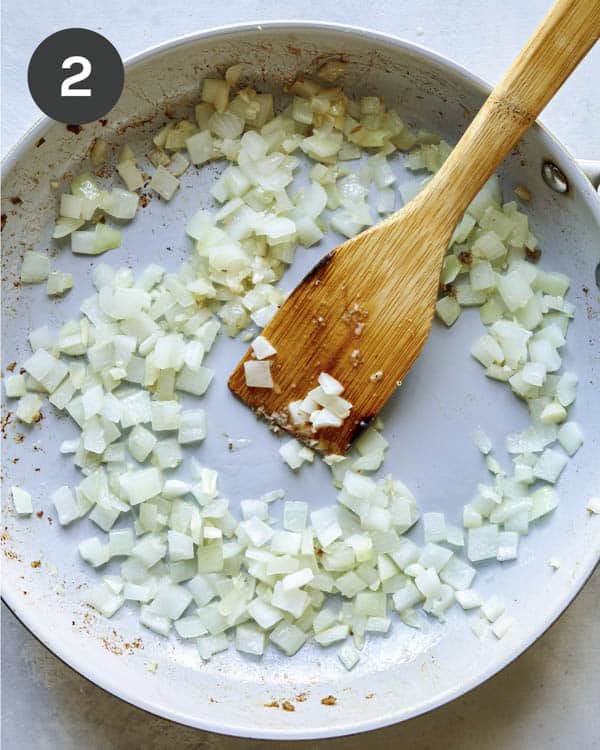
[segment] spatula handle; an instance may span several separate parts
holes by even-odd
[[[557,0],[510,68],[495,88],[439,172],[420,195],[427,202],[426,194],[438,195],[438,209],[443,212],[448,224],[455,224],[483,185],[600,36],[600,0]]]

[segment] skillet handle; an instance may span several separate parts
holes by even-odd
[[[491,175],[600,36],[600,0],[558,0],[533,34],[517,58],[492,92],[445,163],[419,197],[426,203],[429,196],[447,196],[441,211],[448,223],[456,223],[485,182]]]
[[[600,161],[578,159],[577,162],[579,166],[589,179],[597,190],[600,190]]]

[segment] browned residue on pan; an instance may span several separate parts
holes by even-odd
[[[102,641],[104,648],[110,653],[114,655],[123,655],[123,649],[117,644],[111,641],[107,638],[103,638]]]
[[[19,562],[22,562],[22,559],[18,553],[11,549],[7,545],[12,540],[7,527],[4,527],[4,530],[0,534],[0,544],[2,544],[3,552],[4,555],[7,559]]]

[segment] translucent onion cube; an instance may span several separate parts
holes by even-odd
[[[284,505],[283,524],[284,528],[288,531],[300,533],[305,529],[308,512],[308,504],[302,501],[287,501]]]
[[[579,424],[575,422],[565,422],[560,428],[558,432],[558,440],[560,444],[569,456],[573,456],[584,442],[584,437],[583,432]]]
[[[160,584],[155,597],[148,608],[155,614],[169,618],[171,620],[176,620],[181,616],[192,600],[192,595],[188,590],[181,586],[165,582]]]
[[[344,386],[329,374],[322,372],[318,377],[318,381],[325,394],[333,396],[340,395],[344,392]]]
[[[326,647],[332,644],[346,639],[349,634],[349,626],[346,624],[338,624],[314,634],[314,640],[322,646]]]
[[[327,408],[314,410],[309,418],[314,430],[331,427],[340,427],[343,423],[343,419],[337,416]]]
[[[180,420],[181,405],[176,401],[153,401],[151,404],[151,420],[152,430],[156,431],[175,430],[179,428]]]
[[[355,601],[355,612],[360,615],[381,617],[385,617],[387,613],[387,597],[385,593],[381,592],[364,591],[357,594]]]
[[[307,637],[303,631],[294,624],[286,622],[281,622],[273,629],[269,635],[269,640],[284,652],[287,656],[291,656],[299,650],[305,642]]]
[[[283,612],[270,604],[256,597],[247,607],[247,610],[250,615],[260,627],[267,630],[271,628],[283,618]]]
[[[349,672],[360,661],[360,653],[354,646],[348,643],[343,645],[338,652],[338,657],[340,661]]]
[[[47,255],[34,251],[28,251],[24,253],[20,276],[21,282],[27,284],[35,284],[40,283],[46,280],[50,272],[50,260]]]
[[[151,609],[149,605],[141,605],[139,620],[141,624],[159,635],[166,637],[168,636],[172,626],[172,622],[168,617],[158,614]]]
[[[31,496],[28,492],[17,486],[12,486],[11,491],[14,507],[18,515],[31,515],[33,511],[32,501]]]
[[[83,595],[83,601],[106,617],[110,618],[125,603],[125,597],[119,594],[114,592],[106,582],[103,582],[89,589]]]
[[[198,638],[207,634],[207,630],[198,616],[191,615],[180,618],[174,622],[174,626],[177,633],[181,638],[185,639]]]
[[[475,562],[487,559],[496,558],[498,547],[498,526],[495,524],[487,524],[474,528],[469,528],[467,538],[467,557],[473,562]]]
[[[482,611],[489,622],[494,622],[504,613],[506,608],[505,605],[497,595],[492,595],[482,606]]]
[[[276,350],[265,337],[261,335],[255,338],[252,343],[251,346],[257,359],[262,360],[277,354]]]
[[[497,559],[500,561],[504,561],[516,559],[518,555],[518,547],[520,538],[519,534],[513,531],[501,531],[498,536],[498,546]]]
[[[559,402],[562,406],[566,407],[572,404],[575,400],[578,381],[578,376],[570,372],[565,372],[560,378],[557,384],[556,391],[556,395]]]
[[[118,556],[129,556],[132,552],[135,543],[133,530],[129,528],[109,532],[109,549],[111,557]]]
[[[79,507],[69,487],[60,487],[53,493],[51,497],[58,516],[58,521],[62,527],[79,518]]]
[[[446,565],[453,555],[452,551],[433,543],[428,542],[423,549],[417,563],[424,568],[432,568],[438,572]],[[444,538],[440,541],[445,541],[445,533]]]
[[[461,314],[461,306],[454,296],[446,296],[439,299],[436,304],[435,309],[436,315],[449,327],[453,325]]]
[[[159,196],[168,201],[171,200],[180,185],[179,180],[164,167],[161,165],[158,166],[151,179],[150,186]]]
[[[436,542],[445,541],[447,532],[445,519],[443,513],[431,512],[423,514],[422,519],[424,527],[424,538],[426,542]]]
[[[199,654],[204,661],[209,660],[214,655],[229,648],[229,642],[225,633],[218,633],[220,634],[202,636],[196,640],[196,643]]]
[[[93,567],[98,567],[108,562],[110,555],[109,544],[102,544],[96,536],[82,541],[79,545],[79,551],[81,556],[87,563]]]
[[[120,485],[122,490],[132,505],[137,505],[158,495],[162,489],[163,485],[163,479],[160,469],[156,468],[147,468],[149,469],[134,470],[127,472],[120,477]]]
[[[412,581],[408,581],[402,589],[392,595],[392,599],[394,607],[399,613],[413,607],[424,599],[423,595]]]
[[[282,580],[282,587],[284,591],[291,591],[302,587],[311,582],[314,578],[314,574],[310,568],[303,568],[285,576]]]
[[[272,605],[291,614],[296,618],[301,617],[309,603],[309,598],[308,594],[300,589],[285,590],[281,582],[277,582],[274,587],[271,602]]]
[[[546,448],[533,467],[533,475],[537,478],[554,484],[568,463],[568,457],[551,448]]]
[[[512,627],[515,623],[515,619],[511,616],[504,614],[495,621],[492,626],[492,631],[496,638],[500,639],[504,637]]]
[[[455,598],[462,608],[466,610],[477,608],[481,606],[482,602],[481,598],[478,593],[471,589],[464,590],[459,590],[455,592]]]
[[[552,487],[548,486],[543,486],[531,494],[530,498],[532,505],[527,519],[531,522],[547,514],[558,507],[559,501],[558,495]]]
[[[266,361],[251,361],[244,362],[245,379],[247,387],[258,388],[273,388],[273,382],[270,369],[270,362]]]
[[[3,380],[6,396],[9,398],[18,398],[26,394],[25,376],[21,374],[16,375],[10,375],[4,378]]]
[[[149,456],[158,439],[148,430],[141,425],[137,424],[131,431],[128,437],[127,443],[130,454],[138,461],[143,462]]]
[[[179,420],[179,430],[177,440],[180,444],[187,444],[204,440],[207,434],[206,417],[205,411],[201,409],[187,410],[181,412]]]
[[[264,653],[266,637],[266,633],[255,625],[248,623],[237,626],[235,636],[235,646],[238,651],[258,656],[260,656]]]

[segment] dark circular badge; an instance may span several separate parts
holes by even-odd
[[[46,38],[35,50],[28,67],[28,84],[31,95],[39,108],[52,119],[68,124],[78,124],[87,123],[102,117],[110,111],[120,97],[124,83],[124,68],[119,54],[113,45],[103,36],[93,31],[81,28],[71,28],[59,31]]]

